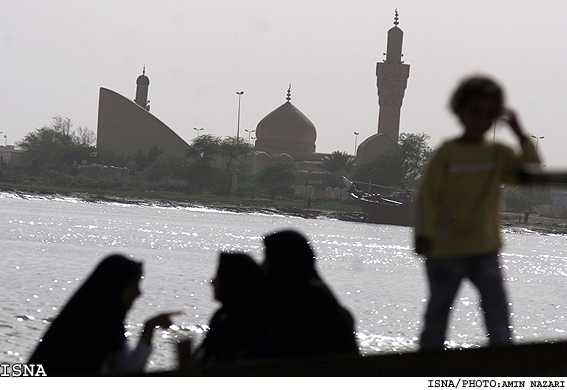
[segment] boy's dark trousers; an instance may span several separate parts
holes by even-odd
[[[420,346],[422,350],[439,350],[443,348],[445,338],[449,312],[462,279],[468,277],[479,291],[487,329],[491,345],[505,345],[511,343],[510,323],[506,293],[504,289],[502,276],[498,260],[498,253],[494,253],[464,257],[463,256],[443,258],[426,258],[426,265],[430,291],[430,296],[425,317],[424,329],[421,335]]]

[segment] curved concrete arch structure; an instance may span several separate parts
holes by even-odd
[[[97,147],[103,149],[110,150],[119,155],[131,156],[136,154],[140,151],[145,152],[149,151],[154,145],[164,149],[166,153],[182,155],[189,146],[185,141],[159,119],[133,101],[107,88],[100,88],[97,133]]]

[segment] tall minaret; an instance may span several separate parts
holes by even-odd
[[[145,65],[143,69],[143,74],[138,77],[136,81],[137,86],[136,91],[136,97],[134,101],[140,106],[148,111],[150,110],[149,106],[149,102],[147,99],[149,83],[150,83],[149,78],[145,74]]]
[[[409,64],[404,64],[402,60],[402,50],[403,32],[398,26],[398,13],[396,8],[394,22],[394,26],[388,32],[388,37],[386,59],[384,62],[377,63],[376,71],[379,102],[378,133],[382,133],[390,137],[397,144],[399,135],[400,113],[405,90],[407,85],[407,80],[409,76]]]

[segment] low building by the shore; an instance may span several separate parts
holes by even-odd
[[[16,149],[14,145],[0,145],[0,169],[9,169],[13,170],[16,165],[20,165],[22,162],[22,157],[25,151],[18,149]]]

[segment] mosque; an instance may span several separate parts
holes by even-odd
[[[396,9],[394,21],[394,26],[388,32],[386,59],[382,62],[377,63],[376,70],[379,105],[378,128],[377,134],[372,135],[361,143],[357,149],[355,164],[361,164],[371,160],[378,155],[394,148],[398,144],[401,108],[409,74],[409,64],[405,64],[402,60],[403,31],[398,26],[398,13]]]
[[[100,88],[97,133],[97,147],[113,151],[119,155],[131,156],[141,151],[146,152],[155,146],[164,149],[167,153],[182,155],[190,146],[172,130],[151,113],[148,97],[149,81],[144,68],[143,73],[136,79],[136,98],[131,100],[107,88]],[[307,116],[291,103],[291,84],[287,92],[286,102],[268,114],[257,123],[256,130],[255,152],[250,156],[254,172],[258,172],[273,162],[282,162],[295,163],[299,170],[310,172],[322,172],[319,161],[327,154],[316,152],[317,131],[315,126]],[[377,63],[376,70],[379,103],[378,132],[365,140],[358,146],[355,164],[361,164],[396,146],[398,141],[401,106],[409,75],[409,65],[402,62],[402,50],[403,32],[398,26],[398,13],[396,9],[393,27],[388,32],[387,50],[385,61]]]

